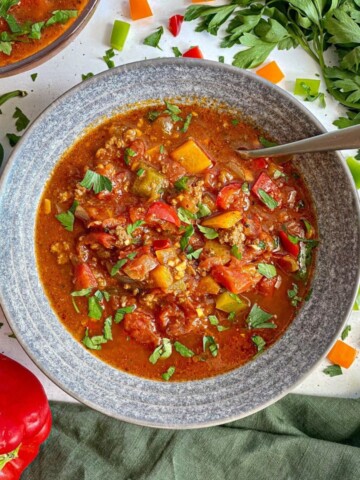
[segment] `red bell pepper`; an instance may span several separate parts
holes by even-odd
[[[171,242],[167,239],[161,239],[157,240],[154,240],[153,243],[153,247],[155,251],[165,249],[170,247],[171,246]]]
[[[74,271],[74,276],[75,290],[78,291],[85,289],[91,288],[95,288],[99,285],[95,277],[90,268],[86,263],[82,263],[75,266]]]
[[[151,221],[154,217],[158,219],[167,221],[174,224],[178,227],[182,224],[174,208],[162,202],[158,201],[152,204],[149,208],[146,217],[147,221]]]
[[[175,38],[180,33],[181,27],[184,20],[184,16],[178,14],[169,18],[169,30]]]
[[[262,170],[267,168],[267,162],[265,158],[264,157],[261,157],[253,159],[252,164],[254,169],[258,170]]]
[[[222,188],[219,193],[216,200],[216,206],[221,209],[226,210],[230,209],[233,205],[234,201],[239,197],[242,190],[242,184],[237,182],[238,183],[232,183]]]
[[[251,189],[252,192],[260,199],[262,198],[259,194],[259,189],[261,189],[276,199],[281,195],[279,188],[265,172],[262,172],[257,179]]]
[[[281,230],[279,233],[279,237],[284,248],[292,255],[297,258],[300,252],[300,247],[298,243],[293,243],[288,236],[287,233]]]
[[[204,58],[202,53],[199,47],[197,46],[190,48],[189,50],[184,53],[183,52],[183,57],[193,58],[202,59]]]
[[[40,445],[48,436],[50,432],[52,421],[50,407],[44,390],[38,379],[27,369],[8,357],[0,354],[0,480],[19,480],[22,472],[34,459],[38,453]]]

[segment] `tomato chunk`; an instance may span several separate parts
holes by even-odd
[[[240,270],[237,263],[232,262],[227,266],[217,266],[213,267],[211,271],[211,275],[215,281],[219,283],[228,290],[233,293],[238,294],[245,292],[251,289],[259,282],[262,277],[257,273],[255,267],[252,272],[249,268],[245,271],[244,267]]]
[[[199,47],[197,46],[191,48],[183,54],[183,57],[194,58],[200,59],[204,58],[202,53]]]
[[[280,231],[278,235],[284,248],[292,255],[296,257],[298,257],[300,251],[300,247],[298,243],[293,243],[290,239],[287,233],[283,231]]]
[[[228,210],[231,207],[238,208],[236,200],[241,200],[243,196],[241,195],[242,191],[242,184],[237,182],[238,183],[232,183],[222,188],[219,193],[216,200],[216,206],[224,210]]]
[[[261,157],[253,159],[252,164],[254,169],[259,170],[266,169],[268,165],[266,160],[264,157]]]
[[[153,243],[153,247],[155,251],[165,249],[170,247],[171,245],[171,244],[170,240],[166,239],[160,239],[158,240],[154,240]]]
[[[162,202],[158,201],[152,204],[149,208],[147,214],[147,218],[151,221],[154,217],[158,219],[167,221],[174,224],[175,224],[178,228],[181,224],[180,220],[174,208]]]
[[[173,15],[173,16],[169,18],[169,30],[172,34],[175,37],[179,35],[183,21],[184,21],[184,16],[177,14],[178,15]]]
[[[111,248],[113,247],[116,240],[115,237],[109,234],[101,232],[94,232],[85,236],[82,242],[85,246],[86,245],[97,243],[105,247],[106,248]]]
[[[86,263],[82,263],[75,266],[74,272],[74,276],[75,290],[77,291],[90,288],[95,288],[99,285],[90,267]]]
[[[258,290],[261,295],[270,297],[274,296],[276,281],[277,283],[278,277],[276,276],[272,278],[269,278],[263,277],[260,281],[257,287]]]
[[[143,344],[147,344],[158,345],[160,340],[160,336],[156,329],[155,318],[149,313],[136,310],[135,312],[126,314],[124,320],[124,328],[129,335],[136,341]]]

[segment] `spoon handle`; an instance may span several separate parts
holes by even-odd
[[[290,143],[271,147],[254,150],[236,150],[245,158],[255,158],[263,156],[276,156],[302,153],[328,151],[332,151],[346,149],[360,148],[360,125],[350,127],[338,130]]]

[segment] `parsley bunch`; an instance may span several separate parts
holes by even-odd
[[[263,1],[243,0],[232,0],[223,6],[192,5],[186,10],[185,21],[201,19],[196,31],[206,31],[216,36],[220,27],[226,23],[226,34],[221,43],[221,47],[231,47],[236,44],[247,47],[234,55],[233,65],[242,68],[253,68],[263,63],[274,49],[287,50],[300,46],[319,64],[329,93],[344,106],[356,112],[360,112],[360,0],[267,0]],[[338,64],[334,67],[328,67],[323,54],[329,47],[334,47],[338,57]],[[360,117],[351,115],[352,124],[360,124]]]

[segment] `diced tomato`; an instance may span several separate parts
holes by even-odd
[[[265,172],[262,172],[257,179],[253,185],[251,189],[252,193],[254,193],[261,201],[262,199],[259,193],[259,189],[264,191],[278,202],[282,201],[281,200],[281,192],[278,187]]]
[[[154,217],[158,219],[164,220],[174,224],[175,224],[178,228],[181,224],[180,220],[174,208],[162,202],[158,201],[152,204],[149,208],[146,217],[148,219],[151,221]]]
[[[138,255],[133,261],[129,261],[123,268],[124,272],[132,279],[141,281],[145,280],[149,272],[154,269],[158,266],[158,262],[153,256],[148,254],[145,254],[140,256]]]
[[[147,344],[158,345],[160,340],[160,336],[156,328],[155,318],[149,313],[137,310],[132,313],[126,314],[124,320],[124,328],[129,335],[136,341],[140,343]]]
[[[92,271],[86,263],[82,263],[75,266],[74,271],[74,276],[75,290],[77,291],[90,288],[95,288],[99,285]]]
[[[266,296],[272,297],[274,295],[276,282],[277,282],[277,276],[270,278],[263,277],[260,281],[257,287],[258,290],[261,295]]]
[[[111,248],[113,247],[116,240],[115,237],[109,234],[101,232],[94,232],[85,236],[81,242],[85,245],[87,245],[97,243],[105,247],[106,248]]]
[[[137,138],[129,145],[129,148],[135,152],[136,154],[137,160],[139,160],[139,158],[145,155],[146,150],[146,146],[144,140]]]
[[[153,247],[155,251],[165,249],[170,247],[171,246],[171,242],[167,239],[161,239],[157,240],[154,240],[153,243]]]
[[[215,266],[211,271],[211,275],[215,280],[228,290],[233,293],[238,294],[245,292],[253,288],[260,280],[262,278],[260,274],[256,273],[255,268],[250,270],[244,271],[244,266],[242,270],[238,269],[238,264],[232,262],[227,266]]]
[[[200,59],[204,58],[202,53],[199,47],[197,46],[191,48],[183,54],[183,57],[194,58]]]
[[[242,187],[241,183],[232,183],[222,188],[219,193],[216,200],[216,206],[224,210],[228,210],[231,206],[232,208],[234,202],[241,193],[242,191]]]
[[[181,27],[184,20],[184,16],[177,14],[178,15],[173,15],[173,16],[169,18],[169,30],[175,38],[180,33]]]
[[[253,159],[252,164],[254,169],[259,170],[266,169],[268,165],[266,160],[264,157],[261,157]]]
[[[245,236],[251,239],[255,239],[259,237],[262,231],[261,222],[257,214],[249,214],[248,216],[243,219],[244,228],[244,232]]]
[[[283,246],[289,253],[295,257],[298,257],[300,251],[300,247],[298,243],[293,243],[290,239],[287,233],[281,230],[278,234],[280,239]]]

